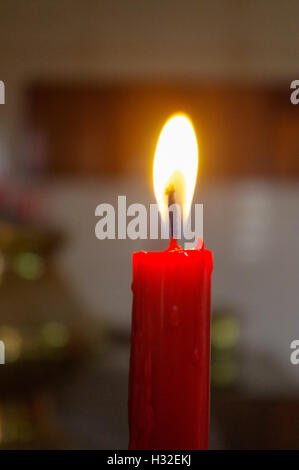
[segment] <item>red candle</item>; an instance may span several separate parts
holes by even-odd
[[[129,387],[129,411],[130,449],[163,449],[172,450],[207,449],[209,428],[210,308],[210,299],[211,277],[213,264],[211,251],[205,249],[203,242],[198,249],[186,250],[179,247],[175,241],[171,240],[169,248],[162,252],[141,252],[133,254],[133,299],[131,349]]]

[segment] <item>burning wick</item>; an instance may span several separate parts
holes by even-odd
[[[175,204],[175,189],[173,184],[171,184],[166,188],[165,193],[168,198],[168,209],[170,209],[173,204]],[[174,239],[174,212],[173,210],[169,210],[169,219],[170,232],[170,236],[171,240]]]

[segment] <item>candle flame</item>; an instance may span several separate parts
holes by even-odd
[[[194,129],[190,119],[184,114],[179,113],[172,116],[168,119],[161,131],[156,148],[153,169],[153,178],[155,195],[158,203],[162,218],[165,219],[168,215],[168,195],[171,190],[173,192],[175,202],[179,204],[183,210],[183,214],[185,222],[188,217],[193,197],[197,177],[198,163],[198,149],[196,137]]]

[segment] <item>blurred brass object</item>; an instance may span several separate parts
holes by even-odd
[[[44,227],[36,227],[24,224],[16,224],[0,221],[0,252],[4,254],[12,253],[27,252],[27,251],[46,255],[61,245],[63,238],[59,233],[51,231]]]
[[[13,260],[13,268],[16,273],[22,277],[27,280],[35,280],[39,278],[43,275],[45,269],[43,257],[38,254],[29,252],[23,252],[16,255]]]
[[[48,415],[52,409],[51,398],[53,384],[63,380],[68,374],[98,351],[101,351],[105,343],[105,331],[101,322],[88,314],[57,270],[53,255],[62,242],[61,235],[42,228],[0,223],[0,339],[5,344],[5,364],[0,366],[1,381],[0,394],[0,448],[39,447],[34,441],[43,435],[43,446],[46,447],[57,433],[59,419],[55,414],[50,419]],[[38,398],[42,393],[47,397],[40,409],[36,412]]]
[[[238,362],[238,350],[240,338],[240,326],[237,318],[230,310],[218,310],[213,313],[212,321],[211,344],[211,382],[213,387],[220,388],[233,386],[237,382],[239,369]]]
[[[238,322],[236,318],[233,314],[229,313],[219,313],[214,316],[212,323],[212,335],[211,339],[212,347],[219,350],[232,349],[237,346],[240,338],[240,328]]]
[[[234,384],[238,376],[238,367],[235,361],[230,360],[222,361],[221,360],[212,362],[212,369],[211,378],[213,386],[219,388],[228,387]]]
[[[15,442],[29,442],[32,438],[32,432],[33,432],[31,419],[30,418],[30,411],[27,406],[23,403],[11,401],[8,401],[3,403],[1,407],[0,420],[0,446],[1,446]]]

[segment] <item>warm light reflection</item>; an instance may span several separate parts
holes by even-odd
[[[180,204],[183,210],[184,220],[188,218],[196,182],[198,165],[198,150],[196,137],[194,129],[190,119],[185,114],[175,114],[166,122],[160,134],[157,145],[154,159],[153,172],[154,191],[163,220],[167,217],[168,211],[168,204],[167,189],[171,186],[175,192],[175,202]]]

